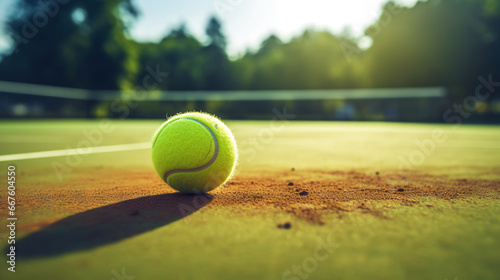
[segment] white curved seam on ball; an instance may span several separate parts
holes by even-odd
[[[176,169],[169,171],[164,174],[164,181],[168,183],[167,179],[170,175],[181,172],[197,172],[207,168],[208,167],[215,161],[218,155],[219,148],[218,141],[214,133],[213,132],[207,125],[200,121],[194,119],[186,118],[182,118],[182,119],[194,121],[202,125],[211,135],[214,142],[214,153],[211,159],[205,164],[199,167],[191,169]]]

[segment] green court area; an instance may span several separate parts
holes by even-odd
[[[17,229],[17,245],[16,273],[8,272],[6,263],[0,271],[0,279],[362,279],[497,279],[500,274],[500,131],[498,126],[383,123],[275,121],[227,121],[237,140],[240,158],[235,176],[225,187],[205,196],[179,195],[164,184],[153,170],[148,143],[161,121],[87,121],[55,120],[51,121],[0,121],[0,165],[3,183],[9,164],[16,166]],[[8,233],[2,225],[2,250],[6,253]],[[7,188],[5,184],[0,199],[7,201]],[[1,218],[6,223],[7,209],[2,207]]]

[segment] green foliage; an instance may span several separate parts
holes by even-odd
[[[240,75],[239,80],[239,89],[263,90],[268,89],[305,89],[338,88],[347,88],[355,86],[355,79],[353,75],[355,64],[350,64],[345,58],[340,46],[349,39],[336,36],[324,31],[307,30],[301,35],[296,37],[287,43],[283,43],[280,39],[273,35],[266,39],[262,44],[260,49],[254,53],[248,53],[242,58],[234,62]]]
[[[58,9],[43,27],[36,28],[33,24],[40,9],[36,0],[22,0],[8,22],[8,31],[17,47],[16,51],[4,57],[0,64],[0,79],[23,82],[94,89],[128,89],[142,86],[153,68],[169,73],[168,77],[147,90],[224,90],[321,89],[346,88],[446,86],[454,100],[461,100],[472,92],[478,84],[477,77],[492,74],[495,81],[500,76],[500,3],[495,0],[431,0],[418,2],[414,8],[403,8],[392,2],[386,4],[380,17],[366,32],[373,42],[367,50],[359,48],[359,40],[346,32],[335,35],[326,31],[309,29],[285,43],[273,34],[264,40],[260,48],[231,61],[226,54],[227,41],[220,21],[214,17],[210,18],[205,29],[208,40],[205,44],[190,34],[182,24],[158,42],[145,43],[132,41],[127,34],[127,22],[139,14],[130,0],[91,1],[75,0],[58,5]],[[34,28],[35,35],[26,42],[19,39],[25,29]],[[195,107],[222,107],[200,102]],[[247,103],[250,109],[255,110],[260,105]]]
[[[78,87],[90,89],[115,89],[128,88],[137,71],[137,61],[133,43],[126,37],[126,27],[122,19],[125,15],[133,17],[137,15],[137,11],[130,0],[88,1],[81,0],[63,1],[45,1],[46,7],[42,8],[37,0],[23,0],[18,2],[18,6],[7,23],[7,30],[16,46],[15,50],[3,58],[0,65],[0,75],[4,80],[61,86]]]
[[[157,66],[163,71],[169,73],[168,79],[158,84],[154,89],[163,90],[201,90],[204,84],[203,75],[201,71],[201,67],[203,60],[201,53],[203,47],[201,43],[191,36],[186,33],[184,26],[180,26],[179,28],[175,29],[158,43],[139,43],[135,46],[139,51],[139,63],[141,67],[135,84],[139,86],[143,84],[143,78],[150,74],[147,68],[156,68]]]
[[[500,31],[499,16],[493,14],[495,9],[489,1],[471,1],[455,0],[435,1],[420,2],[412,9],[395,8],[393,3],[387,4],[381,17],[371,30],[376,32],[366,32],[373,40],[373,45],[366,52],[366,66],[371,77],[371,85],[375,87],[422,86],[446,86],[451,89],[453,99],[462,99],[473,91],[478,82],[476,78],[481,75],[485,76],[491,73],[500,73],[498,52],[499,48]]]

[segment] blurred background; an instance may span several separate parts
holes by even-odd
[[[241,119],[269,119],[273,114],[273,108],[284,108],[299,119],[318,120],[354,120],[420,122],[447,122],[500,123],[500,90],[495,91],[500,85],[500,0],[430,0],[426,1],[344,0],[273,0],[220,0],[164,1],[142,0],[1,0],[0,5],[0,118],[160,118],[189,110],[204,110],[224,118]]]

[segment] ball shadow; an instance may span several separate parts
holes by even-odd
[[[208,194],[200,195],[190,195],[175,193],[138,198],[108,205],[83,212],[64,218],[20,240],[16,244],[17,254],[22,258],[32,258],[53,256],[90,249],[125,239],[169,224],[194,213],[209,203],[214,197]]]

